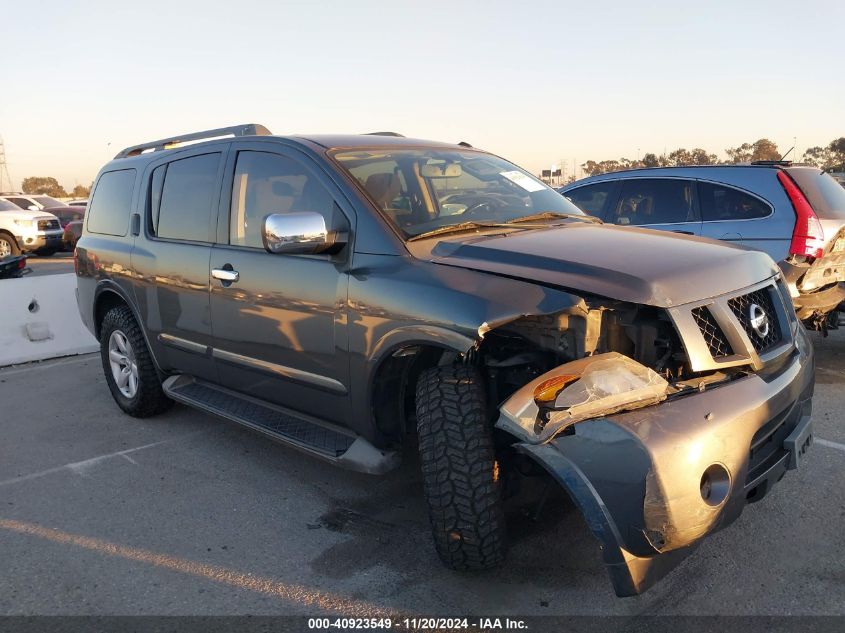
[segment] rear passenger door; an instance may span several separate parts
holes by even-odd
[[[644,228],[669,231],[690,235],[699,235],[701,231],[701,220],[696,200],[694,182],[684,178],[631,178],[621,180],[619,195],[609,212],[604,218],[606,222],[623,226],[638,226]]]
[[[222,143],[189,151],[181,151],[153,164],[146,174],[146,208],[144,226],[133,250],[132,261],[136,276],[136,295],[150,344],[155,347],[156,357],[165,370],[176,371],[216,382],[217,372],[210,354],[212,335],[209,299],[209,264],[212,244],[216,232],[217,210],[227,146]]]
[[[773,208],[767,201],[746,191],[722,183],[703,181],[698,181],[697,185],[699,201],[703,219],[702,235],[710,238],[737,243],[768,252],[778,261],[781,249],[777,241],[791,238],[791,230],[785,233],[773,220]]]

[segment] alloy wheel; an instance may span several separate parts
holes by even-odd
[[[126,335],[121,330],[114,330],[111,335],[108,344],[108,356],[113,378],[120,392],[127,398],[134,398],[138,390],[139,380],[138,367],[133,348]]]

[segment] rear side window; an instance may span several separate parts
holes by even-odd
[[[90,232],[118,236],[125,236],[128,229],[128,221],[136,173],[135,169],[127,169],[103,173],[97,182],[87,214],[87,227]]]
[[[32,202],[26,199],[20,198],[15,198],[11,197],[6,199],[11,202],[21,209],[27,209],[31,206],[36,206]]]
[[[564,196],[572,202],[583,211],[590,215],[601,217],[605,207],[617,183],[609,181],[581,187],[564,193]]]
[[[845,188],[827,173],[809,169],[792,169],[786,171],[792,176],[808,199],[814,210],[821,219],[845,219]]]
[[[160,197],[156,195],[155,186],[161,167],[157,169],[152,178],[152,195],[151,222],[154,234],[163,238],[192,241],[210,242],[210,217],[212,208],[218,189],[218,181],[217,177],[221,153],[212,153],[178,160],[168,163],[163,175]]]
[[[701,213],[704,221],[726,221],[755,219],[769,216],[772,212],[771,206],[758,198],[728,186],[712,183],[699,182],[699,193]]]
[[[608,221],[619,225],[647,225],[690,222],[699,220],[694,206],[691,181],[676,179],[629,179],[623,181],[619,199]]]
[[[65,206],[65,204],[58,200],[54,198],[47,196],[36,196],[32,199],[39,204],[45,207],[52,207]]]

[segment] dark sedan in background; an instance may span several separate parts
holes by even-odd
[[[50,207],[44,210],[58,217],[63,231],[62,239],[65,251],[73,251],[77,241],[82,233],[82,224],[85,212],[85,206],[75,206]]]

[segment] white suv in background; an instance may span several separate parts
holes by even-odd
[[[62,228],[57,217],[49,213],[21,208],[0,196],[0,258],[25,252],[35,252],[42,255],[51,255],[62,248]]]

